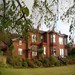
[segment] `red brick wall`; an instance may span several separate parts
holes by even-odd
[[[64,48],[62,49],[66,50],[64,43],[63,45],[59,45],[59,34],[55,32],[46,32],[42,34],[40,33],[36,33],[30,32],[30,35],[28,41],[28,48],[31,50],[28,50],[28,58],[31,58],[32,56],[31,46],[33,45],[44,48],[45,46],[46,48],[46,55],[44,56],[49,57],[51,56],[51,47],[54,48],[56,48],[56,56],[59,56],[60,54],[60,48]],[[23,41],[21,46],[20,44],[19,46],[19,41],[17,40],[15,41],[13,41],[14,47],[15,47],[14,51],[15,55],[18,55],[18,48],[22,48],[23,49],[23,53],[22,58],[25,59],[26,57],[25,44],[24,40],[21,41]],[[55,38],[56,42],[52,44],[51,41],[50,37],[51,33],[53,35],[54,33],[56,37]],[[37,38],[35,43],[32,43],[32,34],[36,34],[36,36]],[[40,36],[43,35],[43,42],[40,42]],[[64,37],[63,38],[64,40]],[[66,36],[66,38],[67,38],[67,37]],[[65,51],[64,50],[64,52],[65,52]]]
[[[24,49],[23,50],[22,58],[25,59],[26,56],[25,51],[25,43],[26,42],[22,41],[22,45],[19,45],[19,40],[14,40],[16,41],[13,41],[14,48],[13,52],[14,54],[19,56],[18,53],[18,48]]]

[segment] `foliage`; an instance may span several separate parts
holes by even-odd
[[[75,48],[72,48],[71,53],[72,56],[75,56]]]
[[[28,59],[27,62],[29,67],[33,68],[37,68],[38,67],[34,62],[32,59]]]
[[[39,67],[43,67],[43,65],[41,61],[37,60],[35,60],[34,63]]]
[[[9,50],[13,51],[11,50],[14,50],[14,45],[12,44],[9,49]]]
[[[40,49],[39,48],[37,52],[40,56],[43,52],[43,49],[41,48]]]
[[[8,66],[8,65],[1,62],[0,63],[0,67],[5,68],[9,67]]]
[[[0,41],[1,41],[7,45],[7,48],[8,46],[9,48],[12,43],[11,38],[11,34],[8,32],[0,31],[1,37],[0,36]]]
[[[50,62],[48,58],[43,58],[43,63],[44,67],[50,67],[51,66]]]
[[[23,67],[27,68],[28,66],[28,65],[27,61],[23,61],[22,64]]]
[[[34,2],[32,10],[31,18],[33,22],[34,25],[36,25],[37,29],[40,28],[40,27],[43,21],[46,25],[46,26],[52,30],[54,30],[56,26],[55,25],[55,24],[58,19],[57,20],[58,16],[57,13],[54,13],[53,10],[53,6],[54,8],[57,4],[58,6],[58,0],[34,0]],[[56,12],[57,10],[58,10],[57,8]],[[37,18],[37,22],[36,20]],[[36,21],[36,22],[35,23],[35,21]]]
[[[0,18],[0,31],[8,32],[12,32],[10,31],[15,30],[18,34],[22,35],[22,37],[26,40],[24,41],[28,42],[29,32],[30,29],[31,31],[32,27],[31,23],[32,23],[30,19],[26,17],[30,16],[29,15],[29,10],[23,1],[17,0],[1,0],[4,2],[0,3],[0,13],[1,11]]]
[[[52,56],[49,57],[50,62],[52,66],[59,66],[60,64],[60,63],[58,59],[58,58],[52,55]]]
[[[15,55],[11,56],[8,56],[7,59],[7,63],[13,66],[14,67],[22,67],[22,62],[18,56],[13,56]]]
[[[66,19],[69,24],[70,22],[70,28],[69,30],[70,34],[70,38],[69,36],[70,41],[74,44],[74,40],[75,32],[75,1],[73,1],[73,3],[71,7],[69,7],[69,9],[63,14],[64,20]]]
[[[67,64],[75,64],[75,56],[71,56],[71,55],[67,57],[66,59],[67,61],[66,60]]]

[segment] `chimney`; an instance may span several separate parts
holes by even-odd
[[[59,31],[59,34],[61,34],[61,31]]]

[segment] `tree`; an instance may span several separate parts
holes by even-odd
[[[3,48],[1,44],[4,43],[4,45],[7,45],[5,46],[10,47],[12,43],[11,36],[9,33],[2,31],[0,33],[1,37],[0,35],[0,46]]]
[[[72,48],[70,55],[75,56],[75,48]]]
[[[0,5],[0,31],[2,32],[3,31],[7,32],[11,32],[12,29],[16,30],[16,32],[22,36],[25,40],[26,44],[26,49],[28,49],[28,42],[29,32],[32,28],[31,22],[32,23],[30,19],[26,18],[29,16],[29,9],[28,8],[23,1],[17,0],[2,0],[2,3]]]
[[[69,38],[72,43],[73,44],[74,44],[75,32],[75,0],[73,1],[73,5],[64,13],[62,17],[63,17],[65,18],[61,18],[65,20],[66,19],[69,24],[70,22],[70,27],[69,31],[70,33],[70,37]]]
[[[56,22],[58,21],[58,13],[57,15],[58,11],[58,5],[59,0],[34,0],[34,2],[32,12],[31,18],[32,20],[34,25],[36,25],[39,30],[40,25],[41,27],[42,22],[44,22],[48,28],[52,29],[50,30],[55,30],[56,26]],[[53,7],[57,7],[56,9],[56,13],[54,13],[52,9]],[[37,20],[36,21],[36,19],[37,19]]]

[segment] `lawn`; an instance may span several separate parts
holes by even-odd
[[[12,69],[8,68],[0,68],[1,75],[75,75],[75,65],[69,65],[67,66],[56,67],[46,68],[36,68],[32,69],[34,68],[26,69],[16,69],[10,68]]]

